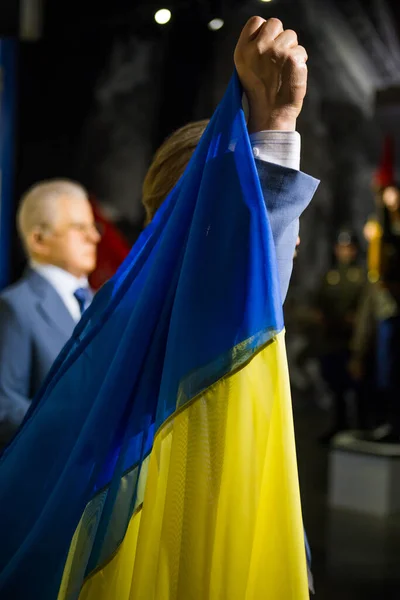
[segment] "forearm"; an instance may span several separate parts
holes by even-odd
[[[318,181],[298,170],[300,166],[300,135],[294,131],[263,131],[251,135],[250,138],[266,206],[275,246],[281,288],[282,302],[285,299],[292,270],[294,254],[299,231],[299,218],[301,214],[308,205],[318,185]]]

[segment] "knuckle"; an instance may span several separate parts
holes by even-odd
[[[297,48],[288,53],[287,58],[291,63],[299,65],[304,64],[305,64],[308,58],[307,52],[302,48]]]
[[[245,34],[247,41],[252,41],[257,35],[265,21],[262,17],[257,16],[253,16],[247,21],[246,25],[243,30]]]
[[[267,20],[269,24],[274,26],[275,27],[283,30],[283,25],[282,21],[274,17],[271,18]]]
[[[298,46],[297,51],[303,55],[307,60],[308,58],[308,54],[306,50],[303,46]]]
[[[291,55],[287,57],[287,62],[290,63],[291,67],[295,69],[299,69],[304,67],[305,63],[303,59],[297,55],[295,54],[296,55]]]
[[[285,33],[292,38],[297,40],[298,38],[298,37],[297,33],[293,30],[291,29],[287,29]]]
[[[257,26],[261,25],[266,20],[259,16],[253,16],[249,18],[246,25],[249,26],[253,26],[251,25]]]

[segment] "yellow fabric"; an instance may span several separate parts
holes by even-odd
[[[73,537],[71,543],[67,560],[65,564],[63,576],[60,587],[58,595],[58,600],[66,600],[68,597],[68,586],[73,564],[73,562],[77,552],[78,541],[82,533],[83,528],[82,527],[83,520],[82,518],[76,529]]]
[[[141,510],[139,510],[133,515],[123,542],[115,554],[111,559],[107,566],[98,571],[91,577],[83,588],[79,598],[83,600],[101,599],[106,598],[110,600],[122,600],[129,599],[132,580],[132,574],[134,565],[137,542],[141,516]]]
[[[257,354],[240,370],[224,378],[173,416],[157,434],[151,455],[140,525],[138,515],[134,515],[124,542],[111,560],[102,569],[91,575],[83,587],[79,600],[305,600],[309,597],[289,386],[283,333],[277,339]]]
[[[83,577],[85,569],[85,563],[83,559],[87,553],[87,549],[92,548],[93,538],[93,531],[96,531],[106,497],[106,493],[104,490],[102,493],[95,496],[87,505],[80,521],[76,529],[70,545],[69,553],[65,564],[63,576],[58,595],[58,600],[69,600],[76,597],[76,589],[80,590],[79,580],[79,576]]]

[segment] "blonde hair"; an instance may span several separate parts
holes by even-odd
[[[75,198],[87,199],[88,195],[84,187],[77,183],[66,179],[52,179],[54,180],[41,181],[34,185],[22,196],[17,214],[17,225],[19,234],[26,250],[29,253],[27,241],[29,235],[34,229],[39,228],[45,229],[52,225],[55,215],[57,202],[63,197],[67,196]]]
[[[202,121],[193,122],[177,130],[169,137],[164,142],[157,151],[149,168],[143,184],[142,195],[142,202],[146,212],[146,225],[150,222],[161,205],[184,172],[209,122],[208,120],[200,120]]]

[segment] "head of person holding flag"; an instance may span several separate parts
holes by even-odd
[[[284,30],[280,20],[272,18],[267,21],[259,17],[253,17],[248,22],[241,35],[235,51],[235,65],[245,92],[248,104],[248,129],[250,134],[262,131],[276,131],[295,132],[297,118],[301,111],[307,83],[307,54],[305,49],[299,45],[297,35],[293,30]],[[143,184],[142,201],[146,214],[146,225],[150,222],[161,205],[184,172],[210,120],[200,120],[183,126],[166,139],[157,151],[149,168]]]

